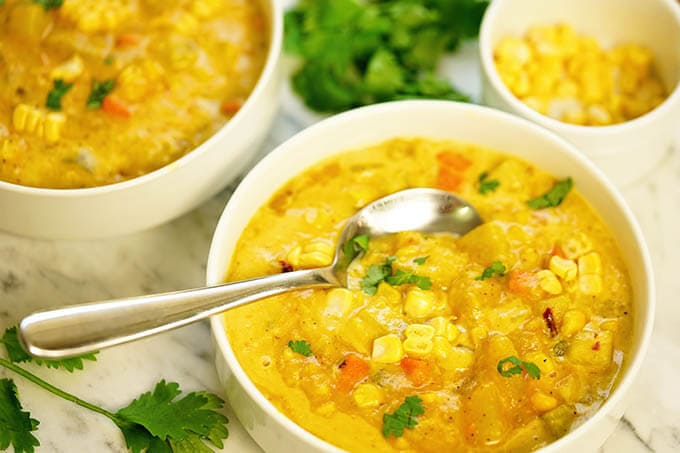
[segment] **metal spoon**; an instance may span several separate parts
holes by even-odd
[[[357,235],[365,234],[372,237],[404,231],[445,232],[463,235],[481,223],[481,219],[475,209],[464,201],[448,192],[432,189],[419,188],[401,191],[377,200],[366,206],[351,218],[341,234],[333,262],[327,267],[297,271],[232,283],[175,292],[76,305],[32,314],[22,320],[19,329],[19,336],[26,350],[32,355],[40,358],[53,359],[74,356],[139,339],[186,325],[236,307],[273,295],[301,288],[347,286],[347,267],[352,257],[347,257],[343,246]]]

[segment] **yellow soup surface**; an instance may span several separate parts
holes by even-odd
[[[464,236],[407,232],[376,238],[355,238],[353,248],[360,252],[349,268],[349,288],[308,289],[272,297],[225,313],[228,336],[240,364],[260,391],[285,415],[318,437],[350,451],[525,451],[539,448],[567,433],[598,409],[614,387],[629,350],[632,331],[631,288],[626,268],[607,226],[566,179],[562,181],[519,159],[471,145],[415,138],[393,140],[324,160],[288,182],[256,213],[237,244],[226,280],[235,280],[330,264],[338,236],[347,219],[363,206],[380,197],[411,187],[437,187],[455,192],[476,206],[485,222]],[[544,206],[547,197],[557,206]]]
[[[266,56],[269,39],[265,16],[258,2],[247,0],[63,0],[60,6],[48,7],[31,0],[5,0],[0,6],[0,165],[0,180],[28,186],[55,188],[82,188],[109,184],[143,175],[174,161],[206,140],[237,112],[259,78]]]

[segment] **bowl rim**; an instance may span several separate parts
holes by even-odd
[[[43,196],[49,198],[78,198],[93,197],[119,191],[123,191],[141,185],[149,184],[166,174],[175,171],[178,167],[182,167],[197,159],[204,154],[234,129],[238,127],[245,112],[253,109],[254,98],[260,98],[268,83],[275,75],[276,68],[282,52],[283,34],[283,6],[279,0],[259,0],[260,4],[267,9],[270,15],[270,39],[266,60],[255,85],[242,106],[237,113],[206,140],[177,159],[161,167],[143,175],[122,181],[104,185],[91,187],[62,189],[27,186],[0,180],[0,190],[36,196]]]
[[[514,109],[521,115],[545,127],[560,131],[560,133],[585,135],[593,137],[646,127],[671,111],[676,105],[680,105],[680,78],[676,81],[675,85],[663,102],[651,110],[640,116],[622,123],[600,126],[577,125],[563,122],[540,113],[529,107],[518,99],[502,81],[496,69],[494,61],[490,35],[498,19],[503,1],[490,2],[484,15],[480,28],[478,44],[482,70],[494,90],[501,96],[502,100]],[[655,0],[667,9],[670,16],[674,18],[680,31],[680,10],[673,0]]]
[[[344,112],[325,119],[299,132],[279,145],[256,165],[244,178],[234,192],[221,215],[212,239],[207,262],[206,273],[208,285],[222,283],[223,275],[214,282],[212,276],[221,256],[222,234],[233,215],[233,200],[241,198],[260,179],[259,173],[282,159],[288,159],[287,154],[311,136],[345,122],[354,122],[361,118],[375,116],[398,109],[407,109],[411,106],[430,108],[446,105],[450,108],[477,114],[488,120],[509,122],[520,131],[541,135],[553,143],[566,158],[575,160],[588,173],[590,178],[600,180],[611,198],[615,201],[616,207],[624,217],[636,241],[639,252],[646,291],[643,296],[646,300],[645,311],[646,322],[642,325],[638,343],[631,345],[638,353],[629,363],[624,374],[619,377],[617,385],[600,407],[580,425],[562,437],[538,450],[542,453],[554,453],[560,451],[576,438],[583,436],[618,407],[629,392],[637,377],[648,350],[654,324],[656,293],[651,257],[639,224],[617,188],[609,180],[605,174],[589,160],[572,144],[555,133],[524,118],[488,107],[451,101],[431,100],[404,100],[372,105]],[[211,329],[217,346],[216,357],[224,359],[230,371],[247,394],[277,424],[320,451],[343,451],[338,447],[318,437],[294,422],[276,408],[257,388],[240,365],[228,340],[222,313],[211,317]],[[315,159],[309,165],[319,162]]]

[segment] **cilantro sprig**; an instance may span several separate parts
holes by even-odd
[[[417,396],[408,396],[405,400],[392,414],[385,413],[383,416],[383,425],[382,432],[384,437],[394,436],[395,437],[402,437],[405,428],[414,429],[418,423],[417,416],[424,414],[425,411],[422,405],[422,400]]]
[[[556,182],[551,189],[542,195],[532,199],[527,202],[528,206],[532,209],[536,210],[551,207],[556,207],[560,205],[566,197],[573,187],[573,179],[569,177],[566,179]]]
[[[134,453],[165,453],[212,452],[210,445],[223,449],[223,440],[228,437],[228,419],[219,412],[225,402],[214,394],[200,391],[182,394],[179,384],[162,380],[155,385],[152,391],[144,393],[125,407],[113,413],[54,386],[15,363],[29,361],[55,368],[64,368],[70,371],[82,368],[82,359],[94,361],[94,357],[79,357],[79,366],[73,362],[68,365],[59,361],[40,361],[33,359],[22,350],[16,334],[16,327],[7,329],[0,342],[5,346],[9,360],[0,358],[0,365],[55,395],[108,418],[120,429],[127,446]],[[12,446],[17,453],[33,453],[40,442],[33,432],[37,430],[39,422],[23,409],[19,401],[16,385],[12,379],[0,379],[0,450]]]
[[[375,295],[379,284],[383,281],[393,286],[397,286],[407,284],[416,284],[420,289],[427,290],[431,288],[432,283],[429,277],[416,275],[413,271],[405,271],[399,268],[395,273],[392,265],[396,260],[396,256],[388,256],[384,263],[370,265],[365,276],[360,283],[362,290],[369,295]]]
[[[417,264],[420,265],[426,264],[425,263],[429,257],[429,256],[430,255],[416,258],[415,257],[412,261]]]
[[[288,346],[292,351],[302,355],[306,357],[312,356],[311,345],[304,340],[292,340],[288,342]]]
[[[292,86],[308,106],[315,110],[332,112],[384,101],[411,98],[435,98],[462,101],[469,100],[446,80],[436,75],[436,68],[442,55],[455,50],[462,40],[476,36],[488,0],[459,0],[453,1],[427,0],[420,2],[409,0],[302,0],[285,14],[285,50],[302,58],[302,66],[292,77]]]
[[[540,368],[532,362],[523,361],[515,356],[508,356],[498,362],[497,371],[504,377],[510,377],[526,372],[532,379],[540,379]],[[513,366],[506,366],[506,364],[510,364]]]
[[[478,179],[479,185],[479,194],[486,195],[487,193],[496,191],[499,186],[500,186],[500,182],[496,179],[488,179],[488,172],[484,172],[479,175]]]
[[[492,278],[495,276],[504,276],[506,271],[506,266],[502,262],[498,261],[494,261],[490,266],[484,269],[481,275],[475,277],[475,280],[482,281],[488,278]]]
[[[72,88],[73,84],[71,83],[66,83],[61,79],[57,79],[53,81],[53,88],[48,94],[46,100],[46,106],[51,109],[56,110],[61,110],[61,100],[64,95]]]

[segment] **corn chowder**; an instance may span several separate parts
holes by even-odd
[[[257,212],[237,243],[227,281],[330,264],[338,236],[347,219],[372,200],[409,187],[436,187],[457,193],[477,208],[485,222],[464,236],[407,232],[376,238],[356,236],[345,245],[357,255],[349,269],[349,288],[309,289],[272,297],[225,313],[227,333],[237,359],[259,390],[286,416],[320,438],[351,451],[525,451],[539,448],[566,434],[599,408],[614,386],[628,352],[632,326],[631,291],[626,269],[607,227],[566,178],[560,180],[516,158],[470,145],[417,139],[396,139],[361,150],[344,153],[318,164],[288,182]]]
[[[6,0],[0,3],[0,174],[0,180],[22,185],[52,188],[79,188],[109,184],[143,175],[174,161],[206,140],[237,112],[257,81],[264,63],[269,37],[259,3],[246,0],[114,0]]]

